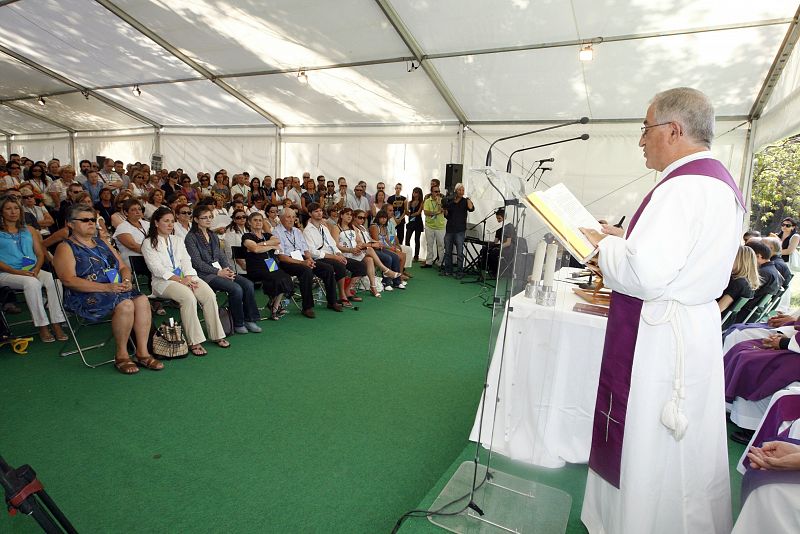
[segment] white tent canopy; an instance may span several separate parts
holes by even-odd
[[[720,138],[714,148],[746,187],[753,148],[800,130],[800,113],[785,113],[797,107],[800,60],[790,57],[797,35],[797,0],[498,0],[353,0],[335,3],[303,0],[18,0],[0,2],[0,136],[5,135],[6,150],[41,160],[56,156],[67,162],[103,154],[127,161],[148,160],[153,153],[163,153],[166,166],[191,170],[246,169],[257,175],[298,174],[303,171],[375,181],[402,181],[407,189],[442,175],[446,162],[465,162],[465,168],[481,165],[489,140],[544,123],[589,116],[593,123],[505,143],[497,149],[497,158],[520,146],[544,143],[587,132],[592,140],[523,153],[519,163],[557,154],[558,163],[549,182],[564,181],[589,201],[624,185],[598,216],[624,212],[653,179],[637,179],[644,171],[637,145],[639,123],[654,92],[684,84],[705,91],[716,105]],[[578,51],[591,44],[595,60],[579,62]],[[765,109],[763,129],[757,120]]]

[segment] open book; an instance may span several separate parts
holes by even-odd
[[[576,259],[585,264],[595,253],[596,249],[580,231],[579,227],[591,228],[602,232],[601,226],[593,216],[567,188],[562,182],[544,191],[534,192],[525,197],[529,204],[561,243]]]

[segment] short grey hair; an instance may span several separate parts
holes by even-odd
[[[705,94],[698,90],[687,87],[678,87],[661,92],[655,95],[651,101],[653,108],[656,123],[662,123],[674,121],[680,123],[683,127],[686,135],[695,142],[710,148],[714,135],[715,118],[713,105]]]
[[[69,213],[69,221],[74,220],[79,214],[84,213],[91,213],[92,215],[96,215],[96,211],[91,205],[83,203],[79,203],[71,206]]]

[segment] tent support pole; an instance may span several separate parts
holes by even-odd
[[[161,154],[161,129],[159,128],[154,128],[154,153],[159,154]]]
[[[282,143],[281,128],[275,128],[275,171],[274,175],[273,183],[274,185],[276,179],[282,176],[281,172],[282,162]]]
[[[754,151],[755,132],[757,125],[757,121],[751,121],[747,133],[745,144],[745,149],[743,155],[742,166],[740,180],[741,187],[745,203],[745,207],[749,210],[752,200],[753,173],[754,167]],[[744,223],[745,227],[750,227],[746,216]]]
[[[11,152],[11,136],[6,134],[5,137],[5,142],[6,154],[7,158],[10,154]]]
[[[71,159],[70,163],[74,166],[73,167],[77,166],[77,158],[75,136],[75,132],[69,132],[68,143],[68,152]]]

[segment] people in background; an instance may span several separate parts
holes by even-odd
[[[780,230],[778,234],[772,234],[781,239],[782,245],[781,255],[783,260],[788,263],[789,257],[797,248],[800,243],[800,234],[797,229],[797,224],[793,218],[787,217],[782,220]]]
[[[423,213],[423,193],[421,188],[415,187],[412,192],[412,196],[408,203],[407,213],[408,212],[407,234],[405,236],[405,245],[410,246],[412,235],[414,240],[413,261],[419,261],[420,249],[420,241],[423,230],[424,232]]]
[[[218,236],[209,230],[213,219],[210,206],[200,205],[194,209],[192,227],[185,239],[184,243],[197,276],[213,290],[226,293],[232,318],[234,330],[237,334],[259,333],[263,330],[256,324],[260,319],[259,311],[256,302],[253,282],[242,276],[237,275],[222,248]],[[244,212],[240,210],[238,213],[243,216]]]
[[[262,215],[256,212],[251,214],[248,218],[249,231],[241,236],[241,243],[245,250],[245,266],[247,270],[247,277],[252,280],[261,283],[264,294],[269,297],[268,308],[271,320],[278,320],[288,312],[282,305],[282,301],[285,295],[291,295],[293,291],[291,276],[279,268],[274,252],[280,247],[280,239],[267,230],[265,221]]]
[[[187,203],[182,203],[177,205],[176,206],[174,212],[176,216],[176,222],[174,228],[174,235],[180,239],[185,239],[191,229],[192,223],[192,209]]]
[[[394,194],[388,197],[387,201],[391,207],[391,214],[396,226],[396,231],[398,238],[398,243],[403,243],[405,240],[405,234],[406,216],[408,208],[408,203],[406,197],[401,194],[402,190],[402,183],[397,183],[394,187]],[[405,242],[405,246],[409,246],[409,242]]]
[[[161,370],[165,366],[153,358],[148,351],[148,345],[151,323],[151,312],[148,299],[132,288],[132,273],[114,249],[95,237],[97,214],[93,208],[85,203],[72,206],[67,224],[71,231],[70,237],[58,246],[53,263],[59,278],[64,286],[64,308],[89,322],[97,322],[111,315],[111,331],[115,340],[116,348],[114,365],[118,371],[124,374],[134,374],[139,372],[139,366],[152,370]],[[127,355],[130,336],[135,338],[136,352],[134,361]]]
[[[30,310],[34,325],[38,328],[41,341],[50,343],[56,340],[64,341],[68,339],[60,325],[65,319],[61,309],[54,279],[51,273],[42,269],[45,259],[45,251],[40,234],[30,229],[24,222],[22,205],[16,200],[5,196],[0,199],[0,285],[23,291],[25,300]],[[47,313],[42,295],[43,287],[47,295]]]
[[[782,277],[775,267],[774,263],[770,259],[772,254],[769,248],[766,244],[755,241],[751,239],[746,246],[751,248],[755,253],[758,266],[758,274],[760,283],[752,298],[742,309],[737,316],[735,322],[739,323],[744,321],[751,312],[765,296],[771,295],[775,295],[782,286],[784,281]]]
[[[755,253],[752,247],[745,246],[740,246],[737,252],[734,262],[729,283],[723,293],[717,300],[721,314],[724,313],[728,308],[736,303],[740,298],[752,298],[759,285],[758,265]]]
[[[206,339],[199,320],[197,305],[201,306],[211,340],[223,349],[231,346],[226,339],[218,313],[218,307],[215,294],[208,284],[198,277],[184,243],[173,235],[175,218],[170,209],[162,206],[153,215],[146,239],[142,242],[141,252],[152,275],[152,288],[154,295],[173,300],[179,304],[182,324],[190,350],[196,356],[203,356],[208,353],[202,344]]]
[[[442,274],[446,276],[453,274],[457,278],[463,278],[464,257],[463,253],[468,213],[474,211],[474,206],[471,200],[464,196],[465,190],[463,184],[457,183],[454,189],[455,196],[444,205],[444,214],[447,219],[444,242],[444,266]],[[452,248],[454,244],[456,248],[457,263],[454,271],[452,264]]]
[[[425,229],[427,252],[427,257],[425,263],[421,268],[430,268],[435,265],[442,266],[444,259],[444,240],[446,224],[442,203],[442,199],[439,185],[432,185],[430,196],[423,201],[423,209],[425,216]]]
[[[144,211],[141,203],[136,199],[128,199],[123,205],[123,209],[126,219],[123,223],[116,227],[113,237],[120,251],[123,260],[130,268],[130,256],[141,256],[141,245],[149,231],[149,222],[143,219],[143,215]]]

